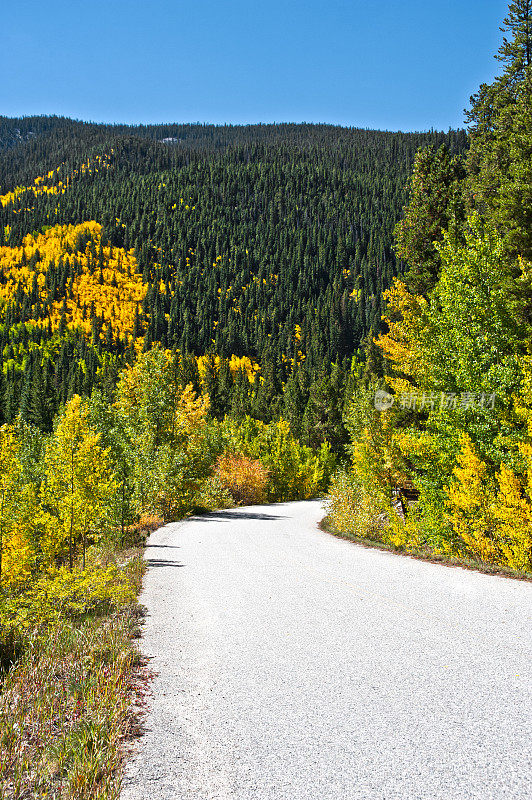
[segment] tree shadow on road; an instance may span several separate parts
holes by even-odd
[[[176,549],[180,549],[180,546],[171,545],[165,544],[147,544],[145,549],[154,548],[159,548]]]
[[[283,515],[275,515],[262,513],[242,511],[219,511],[195,516],[194,519],[204,521],[237,520],[245,519],[262,520],[277,520],[286,519],[287,517]]]
[[[180,568],[186,566],[178,561],[159,559],[154,559],[150,558],[145,560],[148,567],[167,567]]]

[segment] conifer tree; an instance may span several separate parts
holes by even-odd
[[[440,268],[440,259],[434,243],[442,240],[444,231],[452,223],[461,223],[464,217],[463,210],[461,182],[465,176],[465,171],[460,157],[452,157],[446,147],[442,145],[439,149],[429,148],[421,151],[417,154],[410,185],[409,201],[404,210],[404,216],[395,229],[395,248],[398,256],[406,262],[408,270],[404,279],[411,291],[417,294],[427,295],[436,283]]]
[[[468,174],[467,185],[469,205],[495,224],[503,235],[510,255],[532,259],[532,171],[530,155],[532,140],[532,0],[516,0],[509,5],[509,12],[501,29],[506,35],[496,57],[504,66],[502,74],[490,85],[483,84],[477,93],[471,97],[471,108],[466,113],[470,128],[471,144],[467,161]]]

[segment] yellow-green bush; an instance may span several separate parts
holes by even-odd
[[[135,584],[128,569],[120,568],[113,562],[103,566],[98,563],[83,571],[77,570],[71,572],[64,566],[37,577],[25,590],[6,596],[0,603],[0,641],[12,638],[20,639],[32,631],[41,627],[49,629],[64,619],[76,619],[91,614],[101,614],[133,601],[135,596]]]
[[[208,477],[202,485],[195,498],[195,506],[198,511],[214,511],[220,509],[234,507],[235,501],[228,490],[222,484],[219,477],[216,473]]]
[[[350,537],[383,540],[385,525],[382,504],[376,494],[371,494],[365,489],[352,472],[340,471],[333,475],[326,502],[326,509],[332,525],[336,531]]]

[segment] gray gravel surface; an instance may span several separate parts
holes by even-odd
[[[319,501],[235,509],[168,525],[151,535],[146,553],[149,564],[142,600],[148,610],[142,647],[156,673],[145,733],[127,767],[121,800],[438,800],[532,798],[531,769],[532,697],[531,584],[419,561],[360,546],[332,537],[316,528],[323,512]]]

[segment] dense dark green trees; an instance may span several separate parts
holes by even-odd
[[[133,358],[132,340],[143,334],[145,351],[155,342],[198,356],[212,352],[222,358],[221,369],[212,368],[207,376],[214,414],[250,412],[266,422],[283,412],[306,439],[323,438],[320,421],[331,402],[317,387],[328,381],[334,363],[342,381],[361,340],[381,326],[382,292],[403,267],[392,251],[392,234],[405,200],[405,183],[419,146],[433,146],[436,180],[446,183],[446,196],[435,201],[435,218],[446,216],[458,163],[456,157],[465,150],[465,132],[396,134],[319,125],[200,126],[98,126],[57,118],[0,119],[0,195],[32,183],[40,175],[52,191],[22,192],[0,209],[0,232],[6,230],[6,244],[18,246],[25,234],[52,225],[95,220],[103,225],[103,239],[116,248],[134,249],[148,291],[138,307],[129,343],[114,336],[111,328],[101,340],[102,319],[89,307],[82,312],[92,325],[92,341],[62,326],[58,334],[19,326],[37,312],[46,320],[50,310],[22,291],[0,321],[0,351],[6,383],[4,413],[9,420],[19,407],[43,426],[49,425],[49,413],[73,394],[111,386],[119,364]],[[75,277],[76,261],[59,259],[46,276],[48,290],[57,302],[66,296]],[[250,357],[261,364],[261,378],[252,385],[230,377],[224,360],[233,355]],[[31,349],[21,336],[47,352],[48,389],[34,375],[45,361],[17,356]],[[91,251],[91,270],[102,277],[102,248]]]
[[[447,148],[443,144],[438,150],[432,147],[418,151],[410,184],[409,201],[403,218],[395,227],[396,251],[399,256],[406,261],[409,267],[405,279],[412,292],[426,295],[436,283],[440,267],[440,259],[434,242],[442,242],[443,231],[451,225],[464,221],[464,212],[461,182],[466,175],[461,156],[451,156]]]
[[[466,198],[470,207],[477,210],[498,228],[503,236],[509,255],[520,255],[532,260],[532,4],[531,0],[517,0],[509,5],[509,12],[501,29],[506,34],[496,57],[505,66],[502,73],[491,85],[483,84],[471,100],[471,107],[467,113],[467,119],[470,124],[470,148],[467,161],[468,173]]]

